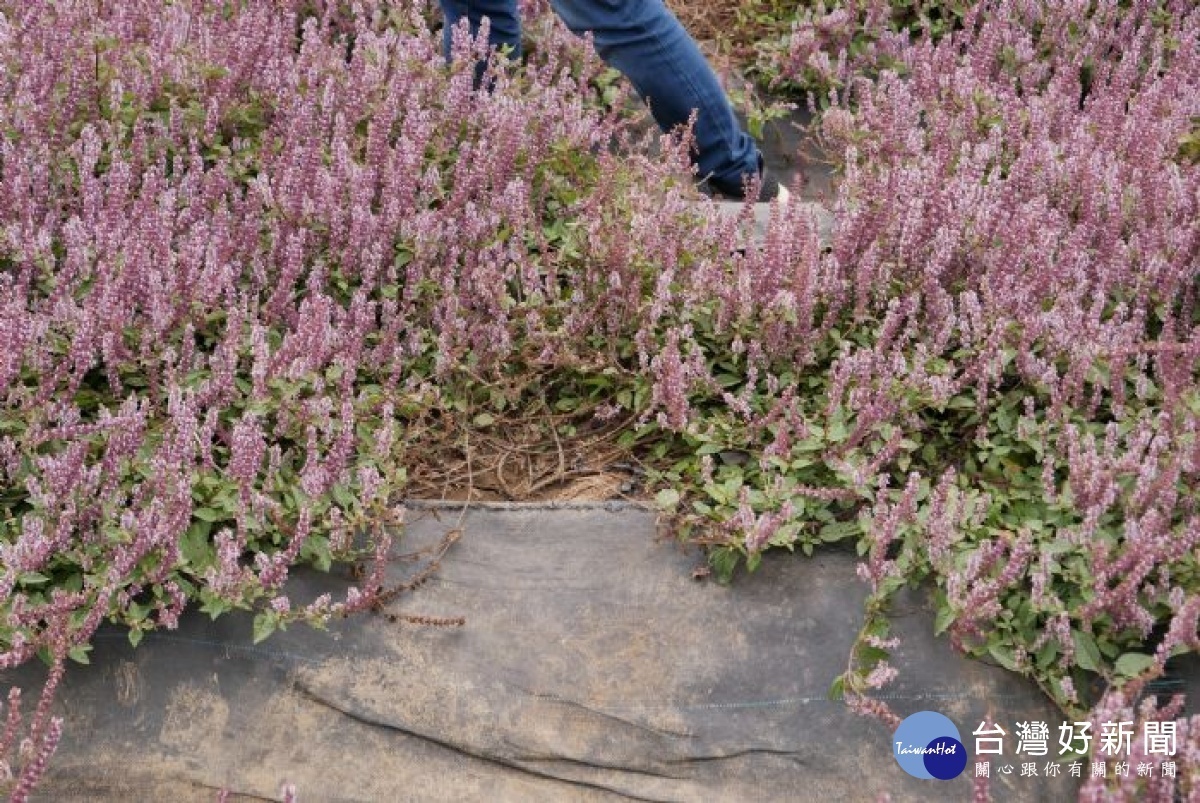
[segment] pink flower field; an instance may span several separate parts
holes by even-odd
[[[898,721],[876,692],[891,679],[888,603],[902,587],[924,585],[935,597],[938,627],[958,648],[1033,679],[1068,716],[1176,722],[1179,777],[1087,780],[1083,800],[1174,800],[1200,797],[1200,720],[1143,691],[1200,641],[1200,12],[1188,1],[968,3],[945,31],[887,26],[885,2],[804,12],[776,56],[779,81],[811,89],[815,137],[839,168],[830,241],[801,207],[776,208],[762,246],[742,247],[747,221],[720,217],[692,186],[686,131],[658,138],[590,50],[539,10],[525,64],[492,58],[487,92],[471,85],[483,45],[458,31],[453,65],[443,63],[436,5],[369,0],[0,2],[0,668],[42,659],[49,671],[39,699],[8,695],[0,767],[11,800],[25,801],[52,764],[64,722],[53,713],[56,686],[106,620],[127,626],[130,640],[176,624],[183,610],[255,612],[254,636],[369,610],[401,590],[384,585],[384,568],[404,527],[400,499],[441,487],[470,497],[491,444],[516,431],[635,463],[668,531],[703,548],[718,579],[748,584],[765,554],[851,544],[871,592],[862,633],[834,689],[855,710]],[[359,567],[359,587],[305,604],[287,597],[288,572],[300,565]],[[488,463],[502,491],[506,467]]]

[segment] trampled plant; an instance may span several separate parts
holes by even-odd
[[[396,514],[390,504],[435,448],[491,433],[506,416],[544,421],[549,438],[601,430],[645,463],[678,535],[707,544],[719,575],[759,563],[765,550],[857,542],[872,595],[861,640],[838,687],[855,707],[889,713],[868,693],[889,678],[886,603],[906,583],[935,588],[938,624],[962,648],[1034,678],[1067,712],[1098,715],[1126,708],[1171,655],[1197,648],[1200,442],[1199,171],[1187,148],[1200,112],[1200,15],[1181,4],[1061,8],[1022,3],[984,4],[941,40],[878,36],[906,77],[846,58],[821,132],[844,166],[829,249],[801,209],[778,211],[762,249],[739,250],[738,225],[693,202],[683,138],[666,138],[656,159],[634,141],[596,61],[578,41],[552,33],[522,70],[496,60],[482,93],[471,85],[480,46],[459,34],[455,66],[445,68],[422,4],[297,2],[0,4],[0,644],[5,668],[42,654],[52,669],[32,719],[12,795],[21,800],[43,770],[61,727],[50,715],[55,685],[104,619],[125,623],[135,643],[147,629],[173,626],[184,607],[255,610],[255,634],[377,605]],[[367,560],[373,568],[345,600],[292,601],[284,586],[291,566]],[[11,700],[4,756],[18,738],[20,703]],[[1193,751],[1200,727],[1183,722],[1181,744]]]

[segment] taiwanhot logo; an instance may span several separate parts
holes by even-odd
[[[949,780],[958,777],[966,767],[967,755],[958,729],[949,718],[937,712],[921,711],[905,718],[896,729],[893,739],[893,753],[900,767],[911,776],[926,779]]]

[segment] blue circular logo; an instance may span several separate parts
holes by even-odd
[[[950,780],[959,776],[965,769],[967,762],[966,751],[957,728],[949,718],[937,712],[921,711],[905,718],[896,729],[893,739],[893,753],[900,767],[911,776],[924,779]]]

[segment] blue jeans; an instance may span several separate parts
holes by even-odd
[[[713,71],[693,39],[660,0],[551,0],[552,6],[571,31],[580,35],[591,32],[598,55],[628,78],[639,95],[649,103],[651,113],[661,129],[668,132],[687,123],[694,109],[697,114],[694,131],[698,153],[695,158],[700,178],[722,193],[740,195],[744,180],[755,177],[761,169],[761,156],[752,138],[742,130]],[[490,19],[489,40],[493,47],[508,46],[514,58],[520,56],[520,24],[517,0],[441,0],[445,21],[445,53],[450,53],[451,28],[466,16],[474,34],[483,17]]]

